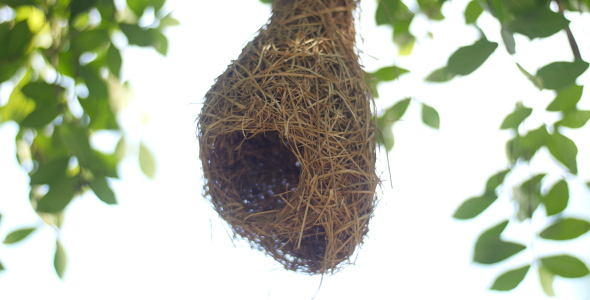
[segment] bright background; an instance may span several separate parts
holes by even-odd
[[[412,29],[417,36],[426,37],[429,29],[435,40],[422,39],[410,57],[398,57],[391,41],[391,29],[374,25],[375,1],[363,0],[360,22],[362,61],[368,71],[394,64],[414,71],[395,82],[380,86],[380,98],[376,100],[379,112],[405,97],[413,97],[436,108],[441,116],[441,129],[436,131],[421,124],[417,102],[411,105],[403,120],[394,126],[396,144],[389,157],[392,176],[389,180],[384,150],[379,153],[379,173],[384,181],[379,193],[380,201],[370,225],[370,232],[358,254],[355,264],[332,276],[310,276],[283,270],[279,264],[240,241],[232,241],[229,229],[217,216],[202,195],[202,176],[195,133],[196,120],[205,92],[270,16],[270,8],[255,0],[213,1],[169,0],[169,7],[182,24],[169,30],[170,47],[168,58],[143,49],[131,48],[125,52],[124,76],[130,80],[136,99],[126,114],[125,128],[136,131],[135,140],[143,139],[156,155],[159,169],[153,181],[142,176],[136,159],[126,159],[119,168],[121,179],[113,182],[120,204],[112,208],[103,204],[91,192],[75,199],[67,210],[61,237],[69,259],[64,281],[60,281],[53,272],[54,231],[46,225],[20,244],[0,247],[0,258],[8,270],[0,275],[0,299],[312,299],[354,299],[545,299],[534,267],[519,287],[507,294],[487,290],[495,278],[506,270],[529,263],[533,256],[530,248],[498,265],[482,266],[471,262],[473,243],[482,231],[514,215],[515,205],[508,197],[502,197],[480,217],[470,221],[455,221],[450,217],[463,200],[482,192],[487,177],[507,166],[504,145],[511,135],[498,129],[518,99],[528,106],[543,108],[554,98],[553,92],[539,91],[517,70],[514,62],[518,62],[532,73],[551,61],[573,59],[564,33],[541,42],[517,36],[517,55],[510,57],[501,44],[491,58],[472,75],[441,85],[422,83],[429,72],[444,65],[450,54],[460,46],[473,43],[479,36],[474,28],[464,26],[461,9],[465,7],[466,0],[456,0],[444,5],[445,22],[435,23],[420,17],[413,22]],[[17,228],[34,225],[41,222],[28,203],[28,178],[15,159],[14,137],[18,128],[9,122],[0,128],[0,211],[4,216],[0,229],[0,237]],[[587,234],[578,241],[557,243],[534,242],[534,255],[570,253],[580,257],[590,267],[590,239]],[[556,299],[590,299],[590,275],[580,279],[555,279]],[[534,234],[549,224],[541,209],[532,222],[506,228],[505,238],[529,244]],[[564,133],[578,142],[580,178],[590,180],[590,127]],[[590,219],[590,192],[579,185],[570,184],[571,203],[564,215]],[[589,17],[568,15],[584,58],[590,59]],[[531,173],[550,171],[561,172],[543,150],[531,167],[507,179],[512,185],[521,182]],[[479,22],[489,40],[501,42],[498,23],[484,13]],[[98,134],[94,143],[104,149],[113,149],[117,140],[108,134]],[[534,129],[542,122],[551,122],[551,116],[533,114],[523,125]],[[583,109],[590,109],[590,94],[586,91],[579,105]],[[150,116],[144,128],[134,121],[143,114]],[[588,71],[578,81],[589,82]]]

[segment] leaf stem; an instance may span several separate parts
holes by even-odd
[[[581,55],[576,41],[570,29],[569,24],[565,26],[566,35],[567,35],[570,46],[571,46],[575,61],[576,60],[581,60]],[[556,0],[554,1],[558,4],[559,11],[563,16],[564,12],[564,8],[563,5],[562,0]]]

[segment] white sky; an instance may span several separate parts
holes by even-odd
[[[56,278],[52,266],[55,234],[47,225],[17,246],[0,245],[0,259],[8,270],[0,275],[0,299],[312,299],[322,278],[284,271],[279,264],[241,242],[229,240],[227,227],[215,214],[201,194],[202,178],[194,122],[206,91],[269,16],[270,9],[256,1],[168,1],[182,25],[169,30],[170,50],[167,58],[148,50],[130,49],[125,52],[124,76],[131,80],[138,110],[149,114],[149,122],[134,139],[143,139],[155,152],[158,162],[158,172],[154,181],[144,178],[135,159],[125,159],[120,169],[121,179],[113,182],[120,204],[114,207],[106,206],[90,193],[76,199],[67,210],[61,237],[70,262],[63,282]],[[502,293],[486,290],[497,276],[507,270],[530,262],[533,254],[530,249],[498,265],[483,267],[471,262],[473,243],[481,232],[513,214],[514,206],[508,198],[501,198],[484,214],[472,221],[462,222],[452,220],[451,215],[462,201],[481,192],[488,176],[506,167],[504,145],[510,134],[498,130],[504,116],[512,111],[515,101],[522,100],[526,106],[544,108],[554,97],[550,91],[539,92],[515,69],[515,60],[533,73],[539,67],[554,60],[571,60],[572,55],[564,33],[542,43],[517,36],[517,56],[509,57],[501,44],[491,58],[475,74],[441,85],[424,84],[422,80],[429,72],[442,66],[457,47],[470,44],[478,38],[477,30],[463,26],[462,11],[466,0],[456,0],[444,7],[448,21],[439,24],[417,19],[412,30],[424,37],[429,27],[436,39],[417,45],[411,57],[398,57],[391,41],[391,29],[374,26],[375,1],[365,0],[362,4],[361,25],[358,29],[365,41],[358,46],[368,55],[362,58],[368,71],[395,63],[414,72],[395,82],[381,86],[377,107],[382,110],[401,98],[411,96],[436,108],[441,116],[441,131],[435,131],[420,123],[419,106],[414,103],[394,129],[396,145],[389,155],[393,185],[391,190],[383,150],[380,154],[379,169],[385,181],[366,242],[358,252],[356,263],[335,275],[325,277],[315,299],[545,299],[538,282],[537,270],[532,268],[522,284],[512,292]],[[0,211],[4,216],[0,228],[1,238],[12,230],[41,222],[28,205],[28,179],[14,159],[15,124],[5,124],[0,129]],[[583,240],[556,244],[534,242],[535,255],[573,252],[590,266],[590,240],[586,234]],[[580,279],[555,279],[556,299],[588,299],[590,295],[590,275]],[[590,180],[589,128],[583,129],[565,133],[578,142],[580,178]],[[590,192],[571,183],[572,202],[565,215],[590,219]],[[532,223],[507,227],[506,238],[529,244],[532,235],[549,223],[543,216],[537,216]],[[590,59],[590,39],[580,39],[589,34],[590,18],[576,21],[571,25],[584,57]],[[518,184],[530,172],[557,170],[545,150],[530,168],[506,180]],[[480,20],[488,39],[502,43],[496,21],[484,14]],[[524,125],[530,129],[552,118],[534,114]],[[587,91],[579,105],[590,110],[590,97]],[[101,142],[114,147],[107,135]],[[587,72],[579,82],[587,82],[590,77]],[[132,121],[126,126],[138,127]]]

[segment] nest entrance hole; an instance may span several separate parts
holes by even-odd
[[[226,153],[227,157],[219,156],[217,162],[225,166],[222,170],[222,176],[228,179],[230,192],[241,201],[244,209],[250,213],[255,213],[281,209],[299,184],[300,172],[300,163],[292,149],[293,146],[276,131],[270,131],[257,134],[250,137],[244,137],[243,132],[233,132],[220,137],[223,142],[221,153]]]

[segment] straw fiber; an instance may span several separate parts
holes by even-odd
[[[287,269],[313,274],[332,273],[350,261],[355,249],[367,233],[375,202],[374,194],[378,179],[375,173],[375,133],[371,110],[372,99],[365,82],[356,51],[353,17],[358,0],[275,0],[271,19],[251,42],[246,45],[241,54],[216,81],[205,96],[205,102],[198,120],[198,136],[205,180],[205,192],[217,212],[230,226],[236,235],[248,240],[253,247],[270,255]]]

